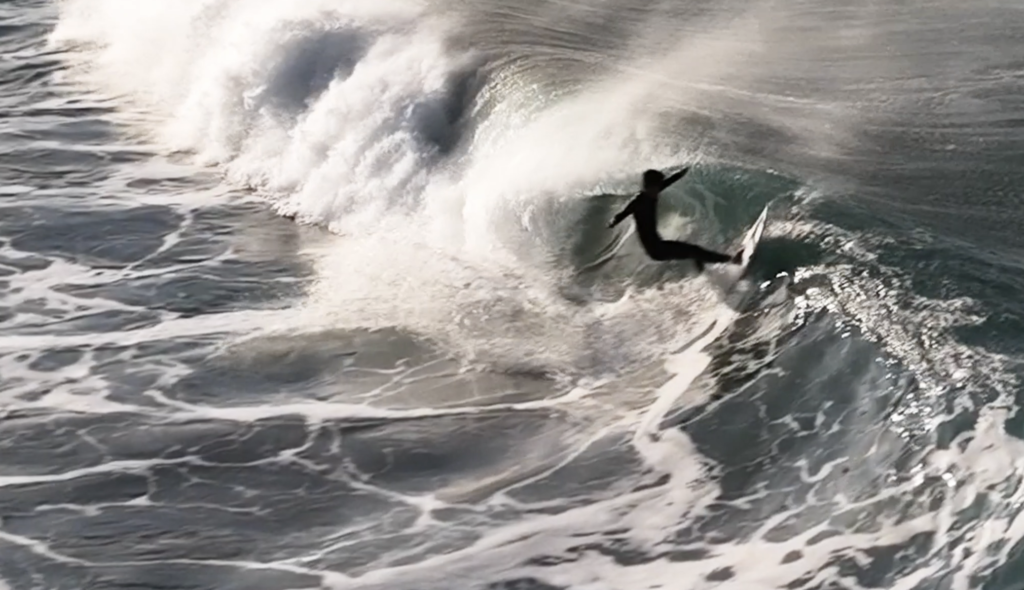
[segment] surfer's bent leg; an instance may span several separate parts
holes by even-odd
[[[703,271],[704,264],[713,263],[724,263],[732,261],[734,257],[729,255],[708,250],[699,246],[685,242],[663,240],[651,244],[646,248],[649,256],[653,259],[659,261],[693,259],[699,270]]]

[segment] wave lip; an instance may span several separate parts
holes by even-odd
[[[94,62],[90,74],[101,84],[143,100],[164,117],[157,135],[172,149],[194,152],[202,162],[222,164],[230,180],[257,188],[273,198],[280,212],[347,232],[387,213],[409,214],[418,208],[432,171],[459,140],[455,129],[472,69],[471,55],[453,53],[446,48],[443,24],[410,4],[396,3],[371,7],[363,3],[310,0],[286,4],[219,1],[177,3],[157,6],[123,2],[73,0],[64,4],[53,41],[83,47]]]

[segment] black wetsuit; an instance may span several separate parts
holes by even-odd
[[[658,198],[642,192],[633,199],[624,210],[617,214],[609,227],[613,227],[630,215],[634,218],[639,239],[648,256],[657,261],[692,259],[701,271],[705,263],[723,263],[731,261],[733,257],[721,253],[710,251],[694,244],[680,241],[664,240],[657,231],[657,208]],[[663,185],[662,190],[683,176],[687,170],[685,170],[667,179]]]

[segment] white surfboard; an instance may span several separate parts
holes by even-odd
[[[742,242],[743,253],[740,266],[743,272],[745,272],[761,238],[765,227],[767,218],[768,206],[766,205],[752,227],[748,231],[745,235]]]
[[[726,293],[730,292],[744,276],[748,269],[749,265],[763,234],[767,220],[768,205],[766,205],[757,219],[744,236],[741,242],[742,254],[740,264],[728,264],[709,266],[710,273],[706,273],[709,279],[721,290]]]

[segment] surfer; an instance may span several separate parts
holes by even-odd
[[[733,256],[708,250],[696,245],[685,242],[665,240],[658,234],[656,217],[659,194],[668,187],[680,179],[688,172],[689,168],[685,168],[667,178],[659,170],[648,170],[643,173],[642,180],[643,189],[621,212],[616,215],[608,227],[613,228],[631,214],[634,218],[638,236],[643,247],[649,257],[657,261],[692,259],[695,263],[698,270],[702,272],[705,264],[730,262],[738,264],[741,260],[742,250]]]

